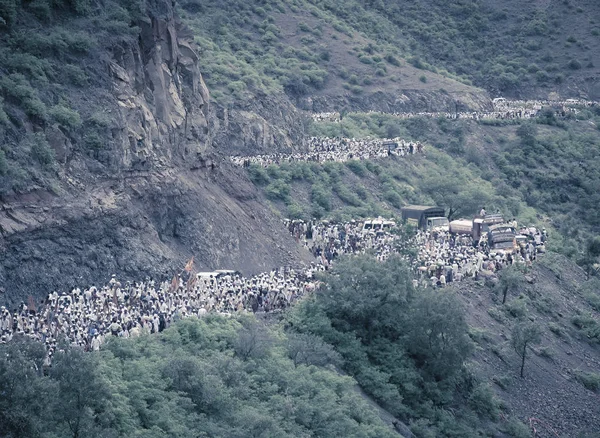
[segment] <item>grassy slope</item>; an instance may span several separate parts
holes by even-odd
[[[562,436],[593,437],[600,426],[596,392],[600,383],[598,368],[600,364],[597,282],[586,282],[584,272],[565,257],[551,253],[542,258],[528,275],[529,282],[524,281],[516,291],[510,293],[506,304],[502,305],[499,295],[492,293],[487,285],[472,283],[454,287],[466,306],[472,339],[478,344],[471,366],[479,377],[490,384],[509,407],[509,411],[527,423],[530,418],[540,419],[534,424],[541,436],[553,436],[552,429]],[[532,321],[542,332],[541,342],[532,346],[528,352],[524,380],[519,377],[520,360],[511,344],[511,332],[514,326],[523,320]]]
[[[600,387],[600,375],[597,371],[600,361],[599,284],[597,280],[586,282],[584,273],[573,261],[579,257],[580,244],[597,231],[596,209],[591,204],[597,186],[598,132],[593,119],[539,126],[534,145],[524,145],[518,134],[520,123],[500,126],[463,121],[454,122],[425,120],[404,121],[396,125],[393,118],[382,116],[348,115],[343,129],[349,136],[384,135],[395,128],[404,137],[429,141],[425,156],[346,164],[301,164],[273,166],[265,170],[254,168],[249,173],[284,215],[307,217],[323,215],[346,220],[358,216],[397,214],[402,204],[434,202],[429,181],[441,179],[446,182],[462,177],[466,192],[478,194],[489,208],[500,208],[505,215],[516,215],[521,223],[545,224],[552,230],[550,247],[571,257],[552,252],[545,255],[502,305],[493,284],[469,283],[454,287],[466,307],[472,340],[478,345],[470,365],[480,382],[491,385],[504,402],[508,412],[526,423],[533,417],[541,421],[535,424],[541,436],[553,436],[550,427],[562,436],[591,437],[598,428],[599,415],[595,393]],[[519,359],[511,344],[511,330],[521,321],[533,321],[542,333],[542,341],[529,350],[524,379],[519,378]],[[314,134],[339,135],[340,124],[317,124],[312,127]],[[582,162],[590,172],[577,172]],[[475,210],[481,204],[472,204]]]
[[[442,189],[433,184],[435,175],[441,175],[448,181],[461,181],[464,191],[478,197],[491,208],[498,208],[507,215],[515,215],[523,220],[545,222],[553,225],[564,239],[559,246],[570,256],[576,255],[578,242],[587,240],[590,236],[599,232],[598,200],[600,146],[599,118],[592,112],[583,112],[578,115],[580,120],[559,121],[545,118],[544,123],[495,125],[464,120],[455,121],[422,119],[399,120],[389,116],[351,114],[342,127],[338,124],[314,124],[312,133],[331,136],[340,135],[343,128],[345,135],[352,137],[371,136],[382,137],[399,135],[403,137],[422,141],[432,146],[424,159],[419,157],[379,164],[392,169],[388,173],[397,180],[401,178],[395,174],[407,173],[413,176],[404,182],[409,186],[397,190],[403,203],[432,200],[445,201],[434,195]],[[531,126],[533,138],[523,138],[523,129]],[[464,213],[475,213],[477,205],[473,204]],[[422,162],[420,169],[409,164]]]
[[[350,114],[343,125],[323,123],[312,125],[313,133],[333,136],[342,134],[358,137],[396,135],[428,142],[425,156],[357,163],[316,165],[296,164],[251,171],[251,177],[264,187],[266,193],[285,214],[306,217],[322,215],[348,219],[357,215],[396,214],[399,206],[408,203],[434,202],[431,180],[440,179],[450,185],[452,180],[462,178],[466,191],[480,195],[488,208],[499,208],[507,215],[516,215],[521,223],[543,224],[551,229],[551,248],[570,257],[552,252],[543,257],[517,289],[511,292],[505,305],[500,304],[495,285],[479,283],[462,284],[455,289],[466,306],[472,339],[478,344],[471,366],[480,380],[492,385],[511,413],[526,423],[533,417],[542,421],[535,424],[541,436],[553,436],[549,427],[566,436],[592,437],[598,428],[599,415],[595,393],[600,387],[600,356],[598,347],[600,339],[598,280],[585,281],[584,272],[573,262],[581,256],[581,244],[598,232],[597,212],[598,162],[600,155],[596,115],[580,114],[581,120],[553,121],[549,124],[537,124],[534,142],[527,142],[522,137],[521,124],[498,125],[468,121],[422,120],[399,121],[389,116]],[[511,344],[511,329],[524,320],[533,321],[542,333],[541,343],[529,350],[524,380],[518,377],[519,359]],[[285,190],[289,185],[289,196],[280,196]]]
[[[139,29],[132,24],[142,15],[142,2],[107,2],[103,5],[90,1],[61,1],[39,0],[32,2],[4,0],[0,3],[0,196],[40,189],[57,190],[57,173],[68,157],[58,156],[48,143],[51,136],[55,143],[70,143],[75,153],[91,157],[106,166],[111,160],[108,150],[112,118],[103,111],[112,97],[106,81],[104,60],[109,57],[108,50],[138,36]]]
[[[427,63],[465,77],[490,91],[514,95],[525,94],[537,96],[547,94],[547,90],[596,74],[599,65],[597,47],[600,42],[598,24],[600,11],[597,3],[591,1],[579,2],[575,5],[568,1],[520,2],[509,0],[501,3],[485,0],[465,0],[450,3],[440,0],[399,1],[393,0],[354,1],[341,3],[330,0],[315,0],[311,2],[334,12],[356,27],[361,28],[378,41],[393,41],[405,53],[412,55],[414,64]]]
[[[326,85],[328,93],[342,86],[355,94],[378,89],[390,90],[400,87],[431,89],[461,87],[455,81],[441,80],[433,72],[479,86],[497,94],[545,97],[556,91],[564,95],[581,95],[592,99],[600,97],[600,90],[594,80],[600,66],[600,7],[591,0],[574,3],[556,0],[525,3],[507,0],[501,4],[487,0],[464,0],[450,4],[442,0],[421,0],[413,1],[379,0],[338,2],[334,0],[269,0],[254,5],[236,0],[222,2],[191,0],[181,0],[186,22],[192,25],[198,36],[198,41],[212,61],[205,65],[207,80],[213,89],[219,89],[218,98],[225,98],[221,93],[242,97],[245,90],[284,88],[292,96],[318,93]]]
[[[303,0],[268,0],[256,5],[238,0],[214,1],[181,0],[180,9],[183,20],[194,32],[204,61],[203,74],[215,100],[227,104],[248,99],[256,95],[285,91],[292,98],[325,94],[358,96],[379,91],[392,92],[399,88],[423,91],[478,91],[455,80],[446,72],[442,75],[416,68],[403,59],[404,53],[391,41],[378,41],[368,36],[365,29],[351,26],[333,12],[321,7],[314,6]]]

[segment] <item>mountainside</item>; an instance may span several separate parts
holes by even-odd
[[[527,280],[509,299],[505,305],[500,304],[500,295],[490,294],[489,288],[475,284],[455,289],[466,306],[470,329],[470,335],[477,344],[477,350],[470,365],[482,380],[491,384],[509,407],[509,412],[536,429],[539,436],[562,436],[593,437],[600,426],[598,421],[597,394],[591,381],[586,381],[587,376],[595,376],[600,366],[597,337],[576,321],[589,317],[598,319],[597,308],[591,304],[589,292],[583,271],[565,258],[550,253],[526,276]],[[524,379],[518,378],[519,359],[512,344],[514,328],[522,322],[522,315],[539,327],[543,337],[528,355]]]
[[[453,78],[418,69],[401,58],[407,55],[388,42],[374,40],[362,27],[352,27],[327,9],[312,6],[308,3],[267,1],[259,6],[237,0],[221,2],[186,0],[181,3],[183,21],[193,30],[201,54],[211,60],[202,70],[215,99],[226,104],[236,106],[246,100],[284,92],[299,108],[317,112],[344,108],[389,111],[435,111],[454,110],[458,104],[464,108],[480,109],[491,106],[485,91],[462,83]]]
[[[225,183],[219,181],[220,156],[232,153],[253,153],[302,147],[310,123],[296,108],[325,109],[337,107],[407,111],[490,107],[486,92],[401,62],[389,44],[378,46],[359,31],[353,32],[336,21],[324,26],[321,19],[292,5],[265,5],[263,10],[241,4],[181,3],[185,26],[178,19],[172,5],[159,0],[124,4],[20,2],[6,0],[2,7],[2,102],[0,171],[2,246],[6,263],[0,274],[8,301],[31,294],[41,295],[63,283],[101,281],[113,273],[126,278],[161,274],[193,255],[205,268],[231,268],[243,259],[242,268],[252,272],[274,264],[269,261],[303,259],[274,225],[261,222],[249,233],[244,217],[278,219],[261,206],[247,207],[247,200],[258,196],[239,173],[224,166]],[[307,59],[317,42],[304,40],[304,24],[321,28],[336,45],[322,49],[330,55]],[[235,256],[221,248],[259,247],[265,238],[283,249]],[[281,29],[281,43],[257,37],[258,20]],[[248,53],[260,55],[243,58],[226,46],[219,35],[249,44]],[[211,216],[229,202],[251,212]],[[225,7],[242,12],[228,14],[220,32],[211,31]],[[225,238],[205,234],[218,216]],[[248,187],[249,193],[237,188],[225,196],[221,186]],[[212,103],[201,70],[208,79],[214,98]],[[360,60],[363,50],[371,51],[370,61]],[[127,205],[140,204],[136,215]],[[220,194],[208,199],[203,190]],[[280,66],[270,68],[267,57]],[[51,256],[59,248],[64,257]],[[260,54],[263,43],[269,50]]]
[[[0,0],[0,301],[1,309],[0,380],[5,390],[0,401],[0,435],[36,437],[89,436],[191,437],[302,436],[509,437],[556,436],[596,437],[599,429],[600,303],[600,103],[600,58],[600,3],[594,0],[454,0],[177,0]],[[480,275],[443,288],[414,286],[417,265],[406,264],[415,248],[404,246],[414,230],[400,227],[401,245],[387,253],[328,260],[282,226],[282,218],[345,222],[362,230],[362,218],[396,217],[408,203],[444,206],[448,219],[473,218],[483,209],[543,231],[549,238],[536,262]],[[59,352],[53,369],[44,346],[26,340],[21,326],[6,323],[18,307],[25,314],[50,293],[109,284],[98,301],[103,320],[94,319],[108,339],[99,352],[83,355],[82,348],[91,349],[88,313],[83,328],[62,319],[52,327],[72,337],[46,342]],[[208,309],[233,314],[181,321],[182,315],[207,313],[199,297],[184,298],[196,285],[195,271],[239,270],[251,284],[250,293],[230,278],[220,298],[249,294],[228,307]],[[118,297],[113,274],[123,285],[148,279],[168,280],[161,301],[153,295]],[[257,302],[267,279],[282,280],[268,292],[283,291],[289,307]],[[339,149],[378,143],[384,154],[340,158]],[[154,334],[130,340],[112,339],[126,321]],[[73,407],[83,388],[99,388],[98,397]],[[282,267],[292,267],[295,275],[311,279],[299,290]],[[137,319],[123,316],[123,306],[145,304]],[[174,307],[168,329],[162,313],[165,301]],[[48,326],[66,299],[49,306]],[[304,271],[304,266],[322,263],[328,272]],[[506,109],[492,99],[501,96],[529,102],[508,101]],[[429,267],[444,266],[444,261],[431,258]]]
[[[212,145],[231,138],[236,118],[223,122],[225,134],[219,134],[219,121],[209,110],[209,95],[200,73],[201,63],[190,40],[177,21],[171,3],[158,1],[128,5],[130,9],[93,3],[55,5],[43,2],[24,5],[8,2],[14,11],[3,12],[1,82],[3,101],[0,161],[1,208],[0,217],[2,260],[0,278],[7,302],[31,295],[44,295],[53,289],[82,283],[103,282],[114,273],[130,279],[168,275],[185,260],[195,255],[198,265],[208,268],[238,268],[255,273],[281,263],[301,260],[297,249],[285,245],[287,239],[270,212],[256,201],[257,191],[234,170],[221,171]],[[71,80],[65,69],[78,74],[81,82]],[[217,120],[209,133],[210,118]]]
[[[332,0],[269,0],[255,4],[233,0],[223,2],[183,0],[184,20],[193,28],[202,51],[215,59],[205,70],[208,83],[224,101],[231,94],[237,100],[257,88],[268,90],[284,89],[306,109],[321,111],[334,106],[322,96],[338,97],[342,86],[348,92],[346,98],[355,109],[407,109],[398,98],[400,90],[420,90],[423,96],[411,110],[421,110],[423,105],[436,106],[436,99],[426,98],[427,94],[450,94],[451,98],[475,108],[483,103],[475,91],[453,79],[485,89],[493,96],[544,98],[555,95],[597,99],[599,79],[600,12],[594,0],[573,2],[554,0],[523,3],[515,1],[464,0],[450,4],[441,0],[419,0],[414,2],[390,0],[336,2]],[[383,90],[374,100],[368,96]],[[343,103],[339,98],[336,103],[339,110]]]

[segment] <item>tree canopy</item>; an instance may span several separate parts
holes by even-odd
[[[64,346],[53,361],[51,368],[43,374],[44,345],[22,339],[0,346],[0,436],[11,438],[106,437],[237,437],[322,437],[345,436],[372,438],[396,436],[354,389],[355,381],[349,377],[341,376],[327,368],[328,363],[340,360],[325,345],[308,336],[288,340],[281,332],[269,328],[252,317],[237,319],[209,316],[203,319],[184,319],[158,335],[148,335],[133,339],[112,338],[100,352],[85,353],[80,349]],[[331,361],[324,355],[315,359],[314,353],[329,351]]]
[[[340,260],[323,279],[325,284],[313,299],[306,300],[297,306],[286,321],[288,331],[315,335],[333,345],[342,358],[344,369],[355,378],[364,389],[391,412],[406,421],[419,417],[428,418],[432,424],[428,429],[434,436],[463,436],[470,434],[469,420],[451,417],[447,409],[453,408],[458,393],[472,389],[465,381],[465,364],[472,351],[463,309],[454,295],[446,290],[414,290],[409,269],[399,257],[393,257],[382,264],[370,256]]]

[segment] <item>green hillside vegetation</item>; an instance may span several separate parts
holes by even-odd
[[[323,277],[325,289],[306,300],[284,317],[285,330],[247,315],[228,318],[214,315],[180,320],[162,333],[129,339],[111,338],[99,352],[90,353],[65,345],[58,349],[50,368],[43,371],[44,345],[23,339],[0,345],[0,434],[5,437],[222,437],[326,437],[343,436],[379,438],[397,436],[357,390],[356,382],[393,415],[407,423],[418,437],[444,437],[487,436],[503,429],[512,437],[519,423],[500,415],[503,408],[486,384],[480,382],[465,368],[473,350],[463,309],[453,293],[437,291],[414,291],[409,270],[398,258],[381,263],[369,256],[341,261],[333,273]],[[338,374],[341,367],[350,377]]]
[[[344,369],[358,381],[363,389],[389,411],[410,425],[412,431],[419,437],[444,437],[493,436],[499,429],[511,432],[515,426],[514,422],[500,422],[501,405],[487,385],[479,381],[464,367],[473,350],[463,309],[455,295],[447,291],[413,290],[410,270],[397,257],[380,264],[371,256],[342,260],[325,279],[326,284],[321,292],[299,304],[287,318],[288,331],[317,335],[333,345],[344,360]]]
[[[423,141],[426,145],[425,156],[354,162],[317,164],[311,163],[291,163],[266,169],[251,167],[249,176],[286,215],[294,218],[333,217],[340,219],[396,214],[403,205],[418,203],[435,203],[446,207],[450,219],[474,216],[483,205],[490,211],[500,211],[507,218],[516,217],[520,223],[546,226],[556,231],[551,238],[551,248],[585,263],[585,246],[600,229],[598,212],[600,179],[599,116],[591,111],[582,111],[575,119],[559,121],[550,116],[531,122],[516,122],[498,123],[425,118],[401,119],[388,115],[355,113],[347,115],[341,123],[313,123],[310,128],[311,135],[356,137],[395,137]]]
[[[554,0],[548,5],[523,4],[510,0],[501,6],[489,0],[465,0],[451,4],[442,0],[393,1],[389,0],[350,1],[320,0],[266,0],[256,4],[235,0],[216,2],[212,0],[183,0],[181,4],[185,21],[193,28],[200,46],[207,56],[204,68],[208,84],[217,91],[216,98],[228,102],[227,95],[240,99],[253,92],[265,92],[283,89],[293,97],[314,93],[326,85],[328,91],[341,84],[353,94],[360,94],[374,84],[391,90],[402,84],[402,73],[408,65],[482,87],[495,94],[544,96],[574,80],[581,84],[583,94],[596,99],[600,94],[592,83],[584,83],[584,77],[595,74],[600,63],[600,13],[591,3],[574,6],[571,2]],[[418,83],[415,76],[408,87],[416,87]],[[423,84],[429,80],[422,74],[418,76]]]
[[[405,53],[400,50],[393,39],[375,41],[366,34],[364,24],[357,26],[348,22],[334,10],[302,0],[266,0],[255,4],[238,0],[215,1],[211,0],[181,0],[180,11],[183,20],[193,31],[203,59],[202,71],[213,98],[220,103],[230,105],[248,100],[254,96],[284,92],[292,98],[321,93],[340,92],[360,95],[368,90],[398,87],[407,71],[415,70],[412,65],[407,66],[401,57]],[[449,77],[454,77],[443,69],[437,72]],[[351,15],[357,12],[356,7],[350,6]],[[446,82],[444,87],[452,87],[452,82]],[[436,87],[431,85],[420,84],[425,88]]]
[[[340,17],[353,28],[359,29],[378,41],[393,42],[413,64],[421,68],[442,68],[469,79],[475,84],[494,92],[517,94],[533,89],[539,92],[550,85],[559,85],[581,71],[597,71],[600,15],[592,3],[574,5],[568,1],[551,1],[540,5],[509,1],[500,5],[496,2],[484,0],[465,0],[451,3],[441,0],[398,1],[392,0],[353,1],[340,3],[333,0],[312,0],[311,3]]]
[[[537,221],[534,210],[525,204],[518,191],[498,187],[485,179],[484,171],[465,157],[456,156],[430,145],[426,148],[425,156],[416,155],[408,158],[395,157],[376,161],[352,161],[345,163],[288,163],[280,165],[272,165],[265,169],[258,166],[250,166],[249,177],[264,190],[265,195],[282,208],[285,214],[295,218],[326,217],[349,218],[354,215],[361,217],[397,214],[403,205],[437,203],[446,207],[451,218],[468,217],[475,214],[484,206],[488,206],[490,211],[498,210],[508,217],[520,217],[529,222]],[[371,130],[370,122],[377,126],[376,118],[389,116],[367,116],[362,125],[358,122],[363,116],[349,116],[343,127],[345,135],[363,137],[367,134],[384,137],[389,130],[386,126]],[[426,119],[413,119],[406,123],[392,125],[398,134],[404,134],[404,138],[424,138],[415,131],[427,130],[437,122]],[[341,126],[313,126],[313,133],[331,134]],[[465,135],[458,139],[457,147],[464,147]]]
[[[103,150],[107,143],[107,128],[112,122],[102,114],[102,106],[110,90],[103,89],[100,54],[114,45],[134,39],[140,30],[132,24],[143,15],[143,3],[136,1],[109,1],[102,4],[89,0],[36,0],[32,1],[0,0],[0,195],[29,191],[36,188],[54,189],[59,164],[47,139],[48,133],[54,130],[72,139],[76,150],[95,158],[106,164],[111,160]]]
[[[189,319],[181,321],[161,334],[125,340],[113,338],[100,353],[88,353],[64,345],[64,351],[57,354],[47,375],[42,374],[43,344],[22,341],[0,346],[0,434],[4,437],[174,437],[259,437],[344,436],[380,438],[397,436],[356,392],[354,379],[338,375],[332,368],[340,359],[331,348],[312,336],[285,336],[278,330],[269,328],[250,317],[235,319],[209,316],[201,320]]]

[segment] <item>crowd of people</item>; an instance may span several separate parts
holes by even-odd
[[[389,255],[396,252],[395,246],[398,239],[397,235],[390,231],[395,222],[382,220],[371,222],[372,227],[365,228],[365,221],[352,221],[341,223],[329,221],[315,221],[287,220],[283,222],[297,242],[301,242],[306,249],[313,255],[324,269],[328,269],[338,256],[349,254],[363,254],[367,252],[372,252],[379,262],[387,259]]]
[[[344,254],[358,254],[370,252],[380,261],[387,259],[391,254],[399,254],[411,264],[415,275],[414,280],[415,286],[425,286],[442,287],[451,282],[461,281],[467,278],[493,277],[498,270],[515,263],[531,264],[536,258],[538,253],[543,251],[547,236],[545,229],[539,230],[534,227],[524,227],[518,228],[515,219],[509,223],[520,234],[516,250],[496,250],[488,246],[488,241],[484,237],[475,242],[471,234],[454,234],[445,229],[427,230],[419,229],[411,239],[404,241],[396,231],[396,225],[393,220],[380,220],[373,221],[353,221],[347,222],[287,220],[284,224],[297,241],[302,243],[326,270],[336,258]]]
[[[497,98],[493,100],[493,109],[490,111],[467,111],[425,112],[396,112],[388,113],[376,111],[370,111],[366,114],[382,114],[389,115],[403,119],[420,117],[435,118],[460,119],[483,120],[496,120],[529,119],[538,117],[543,109],[550,109],[555,117],[559,118],[563,118],[570,114],[577,114],[582,107],[590,108],[600,105],[596,102],[576,99],[570,99],[558,101],[538,100],[525,101],[523,100],[509,100],[502,98]],[[312,113],[312,120],[319,122],[341,122],[340,114],[336,112]]]
[[[517,263],[529,265],[537,258],[537,254],[545,250],[545,243],[547,239],[546,229],[539,230],[534,227],[521,227],[519,238],[516,249],[502,250],[491,248],[484,237],[475,242],[470,234],[454,234],[444,230],[419,230],[414,238],[414,247],[418,250],[416,258],[411,261],[415,275],[415,283],[424,286],[443,287],[448,283],[461,281],[467,278],[493,277],[497,272],[510,265]],[[520,231],[516,228],[516,221],[512,222],[516,232]]]
[[[322,113],[313,113],[312,116],[313,121],[318,122],[339,122],[340,120],[340,113],[336,112],[324,112]]]
[[[44,343],[47,348],[46,366],[50,365],[55,350],[65,341],[92,351],[97,351],[109,336],[128,338],[162,331],[176,320],[192,316],[201,317],[209,312],[227,315],[242,312],[271,312],[283,310],[300,298],[318,288],[320,283],[313,277],[315,272],[328,270],[338,257],[347,254],[372,253],[380,262],[397,253],[412,265],[415,276],[413,281],[416,286],[442,287],[449,283],[484,276],[493,276],[495,272],[512,263],[531,263],[547,239],[546,231],[530,227],[520,227],[520,235],[524,240],[516,252],[495,251],[487,246],[485,238],[475,243],[470,235],[457,235],[445,230],[419,230],[408,240],[401,238],[395,221],[380,219],[349,222],[285,220],[284,224],[296,241],[304,246],[316,259],[309,267],[296,270],[288,267],[277,269],[247,278],[235,271],[193,272],[193,260],[171,281],[157,282],[151,279],[141,282],[123,284],[114,277],[104,287],[76,288],[64,293],[51,292],[38,306],[32,299],[12,311],[3,306],[0,310],[0,343],[7,343],[16,335],[23,335]],[[516,229],[518,225],[514,221],[510,224]]]
[[[184,271],[170,282],[156,282],[152,279],[143,282],[121,284],[114,276],[107,286],[98,288],[93,286],[86,289],[75,288],[69,292],[60,294],[53,292],[38,306],[32,301],[22,304],[12,312],[3,306],[0,310],[0,343],[9,342],[14,335],[23,335],[42,342],[46,345],[48,354],[46,360],[48,365],[60,341],[65,341],[92,351],[98,350],[107,337],[114,336],[128,338],[162,331],[174,321],[191,316],[202,316],[209,312],[227,315],[238,312],[271,312],[285,309],[301,296],[314,289],[317,284],[311,274],[319,268],[313,265],[309,268],[299,271],[288,268],[277,269],[248,278],[236,272],[195,273]]]
[[[409,141],[400,138],[386,139],[363,139],[345,138],[311,137],[307,143],[307,152],[282,153],[248,156],[231,156],[230,159],[235,165],[246,168],[252,165],[258,165],[264,167],[293,162],[346,162],[352,160],[362,160],[382,158],[393,156],[403,157],[423,152],[424,148],[422,143]]]

